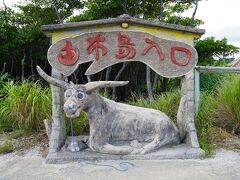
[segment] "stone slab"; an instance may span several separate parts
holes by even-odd
[[[192,148],[185,144],[181,144],[176,146],[170,147],[165,147],[155,152],[143,155],[113,155],[105,154],[94,152],[89,149],[83,150],[85,151],[75,152],[73,153],[66,150],[65,147],[60,151],[56,153],[49,153],[46,159],[46,163],[51,164],[60,164],[72,162],[85,161],[91,161],[112,160],[156,160],[177,159],[196,159],[203,158],[205,154],[205,153],[202,149],[198,148]]]
[[[48,60],[51,66],[63,74],[67,76],[71,75],[76,70],[80,64],[93,61],[93,62],[84,74],[86,75],[92,75],[97,73],[110,66],[123,62],[129,62],[136,61],[141,62],[147,65],[157,73],[162,76],[167,77],[176,77],[184,75],[194,68],[197,63],[197,52],[194,47],[182,42],[159,38],[156,36],[148,33],[137,31],[101,31],[97,32],[84,33],[78,36],[70,37],[60,40],[51,46],[48,51]]]

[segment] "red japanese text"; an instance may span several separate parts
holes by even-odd
[[[121,33],[118,33],[118,54],[115,54],[115,57],[118,58],[123,58],[127,57],[127,59],[133,59],[135,57],[136,53],[136,51],[134,47],[132,47],[136,45],[135,44],[130,42],[130,38],[126,35],[122,35]]]
[[[151,48],[155,48],[156,49],[159,56],[160,60],[164,60],[164,58],[165,58],[161,48],[158,46],[158,44],[148,38],[145,38],[145,42],[149,44],[149,46],[145,48],[142,52],[142,55],[146,55]]]
[[[66,44],[60,51],[57,57],[58,57],[58,61],[62,64],[68,66],[70,66],[76,63],[78,59],[79,56],[78,49],[73,48],[71,42],[68,40],[66,40]]]
[[[100,43],[105,41],[105,37],[104,37],[99,34],[95,37],[92,37],[87,39],[88,42],[90,43],[88,47],[87,48],[88,55],[89,54],[93,53],[94,49],[96,53],[95,57],[97,61],[98,59],[99,61],[99,49],[103,50],[102,51],[102,56],[105,56],[107,53],[107,48],[103,45]]]
[[[191,55],[192,54],[191,51],[183,47],[172,47],[171,49],[170,58],[173,63],[177,65],[184,66],[185,66],[189,63]],[[177,60],[176,61],[175,55],[175,51],[178,51],[186,53],[186,57],[184,61],[180,62]]]

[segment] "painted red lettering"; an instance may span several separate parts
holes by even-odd
[[[127,59],[131,59],[135,57],[136,53],[136,51],[134,47],[132,47],[136,45],[135,44],[130,42],[130,38],[126,35],[122,35],[121,33],[118,33],[118,54],[115,54],[115,57],[118,58],[123,58],[127,57]]]
[[[73,48],[71,42],[68,40],[66,40],[66,44],[60,51],[57,57],[59,62],[64,65],[69,66],[70,66],[76,63],[78,59],[79,56],[78,49]]]
[[[97,61],[98,59],[99,61],[99,49],[103,50],[102,51],[102,56],[105,56],[107,53],[107,48],[103,45],[100,43],[105,41],[105,37],[104,37],[99,34],[95,37],[91,37],[86,40],[90,43],[88,47],[87,48],[88,55],[89,54],[93,53],[94,49],[96,53],[95,57]]]
[[[185,66],[189,63],[191,55],[192,54],[191,51],[183,47],[173,47],[171,48],[171,52],[170,56],[172,57],[170,57],[172,62],[177,65],[181,66]],[[178,51],[186,53],[186,59],[184,61],[180,62],[177,60],[176,61],[175,55],[175,51]]]
[[[144,55],[146,55],[151,48],[155,48],[156,49],[159,56],[160,60],[164,60],[165,58],[163,53],[161,49],[158,45],[158,44],[148,38],[145,38],[145,42],[149,44],[149,46],[144,49],[141,54]]]

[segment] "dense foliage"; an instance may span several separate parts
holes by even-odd
[[[0,127],[4,129],[13,130],[11,129],[18,128],[32,130],[38,130],[43,129],[43,119],[51,117],[51,95],[49,87],[43,88],[39,82],[32,83],[26,80],[20,83],[15,83],[11,81],[7,83],[3,86],[2,93],[4,96],[0,102]]]
[[[222,40],[217,40],[213,37],[208,37],[207,39],[201,40],[198,41],[195,47],[198,53],[199,59],[198,64],[201,65],[208,65],[223,66],[230,62],[232,59],[233,61],[234,54],[239,52],[239,48],[233,45],[229,44],[226,38],[220,39]]]
[[[216,101],[216,104],[214,116],[215,121],[218,126],[234,134],[240,134],[240,76],[228,76],[224,81],[217,90],[218,98],[214,101]]]

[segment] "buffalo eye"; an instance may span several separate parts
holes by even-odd
[[[72,90],[67,90],[65,93],[65,97],[67,98],[71,97],[72,93]]]
[[[84,93],[82,92],[78,92],[77,96],[79,100],[80,99],[83,99],[84,97]]]

